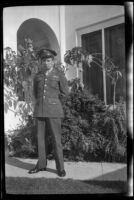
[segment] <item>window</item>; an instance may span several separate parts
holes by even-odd
[[[85,86],[88,90],[90,93],[94,94],[98,94],[101,99],[103,99],[103,74],[99,67],[97,66],[95,65],[97,64],[92,63],[92,66],[94,67],[89,68],[89,66],[85,64],[83,70],[83,82]],[[102,53],[102,43],[101,30],[97,31],[85,34],[82,35],[82,47],[88,51],[90,53],[95,53],[97,52]]]
[[[121,16],[114,19],[108,20],[85,28],[81,28],[77,30],[77,41],[78,41],[77,45],[83,47],[91,53],[101,53],[105,56],[106,55],[113,59],[114,63],[118,66],[123,75],[122,79],[118,80],[116,91],[116,101],[118,101],[123,96],[125,100],[126,94],[126,80],[125,53],[125,34],[124,17],[121,17]],[[98,94],[99,98],[104,99],[105,103],[111,104],[114,101],[112,100],[113,94],[113,87],[111,83],[110,77],[106,77],[105,73],[100,70],[99,67],[94,65],[94,67],[89,68],[89,67],[85,65],[84,67],[83,74],[83,80],[84,84],[92,94]]]
[[[118,66],[123,75],[122,79],[119,79],[117,83],[116,92],[116,100],[118,101],[120,98],[120,96],[123,96],[125,100],[126,94],[126,74],[125,57],[125,37],[124,28],[124,24],[120,24],[115,26],[114,26],[104,29],[105,37],[105,54],[111,58],[112,58],[115,64],[116,65]],[[113,95],[112,86],[111,82],[107,76],[106,82],[108,83],[106,84],[107,90],[107,102],[110,103],[111,103],[112,95]]]

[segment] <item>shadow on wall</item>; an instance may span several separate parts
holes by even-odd
[[[17,32],[17,45],[21,44],[23,47],[24,40],[25,38],[29,38],[33,41],[33,45],[35,49],[36,50],[38,50],[40,48],[50,48],[56,51],[57,53],[57,59],[60,60],[60,47],[55,33],[49,25],[43,21],[39,19],[33,18],[32,18],[23,22],[19,28]]]

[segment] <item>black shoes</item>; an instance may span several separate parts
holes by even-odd
[[[37,172],[41,171],[46,171],[46,168],[43,168],[39,169],[36,167],[28,171],[29,174],[39,173]]]
[[[28,171],[29,174],[32,174],[37,173],[41,171],[46,171],[46,168],[43,168],[39,169],[36,167]],[[58,171],[58,176],[62,177],[66,176],[66,174],[65,170],[61,170],[63,171]]]
[[[66,174],[65,170],[61,170],[63,171],[58,171],[58,176],[62,177],[66,176]]]

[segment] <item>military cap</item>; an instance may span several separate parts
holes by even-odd
[[[58,54],[54,51],[54,50],[42,48],[43,49],[40,49],[37,53],[37,58],[40,59],[38,58],[43,59],[48,58],[52,58]]]

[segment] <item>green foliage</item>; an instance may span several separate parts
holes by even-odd
[[[69,86],[71,87],[70,94],[67,99],[62,99],[63,108],[65,113],[65,117],[62,122],[62,141],[65,158],[69,160],[73,160],[78,161],[78,160],[95,161],[126,162],[126,145],[127,141],[125,107],[125,103],[121,100],[118,104],[116,109],[112,109],[105,107],[104,102],[102,101],[96,96],[89,94],[86,90],[82,90],[78,79],[74,79],[73,81],[69,82]],[[32,118],[31,119],[31,125],[28,129],[28,125],[18,133],[19,137],[23,138],[27,138],[32,146],[28,146],[29,144],[23,139],[21,144],[17,136],[13,136],[16,140],[16,141],[12,139],[12,145],[13,147],[19,141],[18,149],[16,149],[16,154],[20,153],[24,154],[28,156],[35,155],[37,156],[37,147],[35,143],[36,139],[35,138],[36,133]],[[52,151],[51,137],[49,137],[48,142],[48,151],[50,155]],[[32,152],[34,148],[34,153]]]
[[[9,135],[8,136],[9,145],[9,149],[12,151],[13,155],[20,156],[28,157],[31,156],[36,156],[37,154],[37,142],[36,127],[33,118],[30,116],[27,117],[26,125],[21,125],[16,129],[18,130],[14,130],[14,133]]]
[[[24,81],[28,81],[29,78],[32,78],[37,71],[37,64],[38,64],[34,51],[30,51],[28,47],[27,41],[25,41],[25,48],[20,45],[18,47],[18,52],[17,56],[16,53],[9,47],[5,48],[5,57],[3,62],[4,66],[4,83],[6,86],[10,86],[19,99],[20,100],[24,100],[24,96],[23,92],[24,90],[24,86],[23,88]]]
[[[95,66],[99,67],[101,71],[105,70],[106,75],[111,79],[111,83],[113,86],[113,105],[115,105],[116,87],[116,86],[118,79],[122,77],[122,73],[120,72],[119,67],[115,65],[112,59],[107,56],[106,55],[104,59],[102,53],[91,53],[91,54],[81,47],[75,47],[70,50],[66,51],[66,53],[64,56],[64,60],[67,65],[77,66],[78,68],[82,68],[84,63],[86,63],[89,67],[93,67]]]
[[[3,62],[4,82],[4,110],[6,114],[9,110],[13,112],[21,118],[22,122],[22,123],[26,121],[27,115],[32,115],[33,110],[32,99],[33,101],[32,90],[33,78],[35,74],[38,70],[38,63],[35,52],[33,49],[32,42],[29,38],[24,40],[24,46],[20,45],[18,47],[18,51],[16,56],[16,53],[9,47],[8,47],[4,49],[4,53],[5,53]]]
[[[87,90],[82,87],[78,78],[68,82],[70,89],[70,93],[68,98],[62,98],[61,101],[63,105],[65,116],[64,120],[62,122],[62,141],[65,157],[70,160],[93,160],[98,161],[102,160],[107,161],[126,161],[126,145],[127,141],[126,124],[126,118],[125,103],[121,100],[113,110],[106,108],[103,101],[102,101],[96,96],[89,94]],[[5,86],[4,103],[4,108],[6,112],[13,107],[16,114],[21,114],[22,118],[26,120],[26,125],[21,125],[18,129],[14,131],[14,134],[9,135],[8,142],[10,148],[14,153],[14,155],[29,157],[30,156],[37,156],[37,138],[36,123],[32,117],[32,107],[29,103],[31,100],[31,96],[32,80],[37,70],[37,66],[38,64],[33,49],[29,48],[29,40],[25,40],[25,47],[19,46],[18,56],[8,47],[6,50],[6,56],[4,62],[4,82]],[[68,51],[65,56],[65,62],[69,64],[73,64],[76,62],[77,65],[85,60],[90,64],[93,60],[102,67],[99,59],[98,63],[94,56],[89,55],[80,47],[71,49],[73,51]],[[115,75],[115,83],[121,74],[117,72],[116,74],[111,61],[111,65],[107,65],[107,73]],[[52,154],[52,147],[51,138],[49,135],[48,140],[48,154]],[[61,69],[61,63],[56,66]],[[24,100],[24,96],[26,101],[20,102],[18,100]],[[63,65],[62,70],[66,70]],[[26,87],[30,85],[30,88]]]
[[[33,92],[33,79],[35,75],[41,68],[42,67],[40,62],[37,58],[37,52],[39,51],[35,51],[33,47],[32,40],[28,38],[25,38],[23,46],[18,44],[18,51],[16,56],[16,53],[9,47],[5,48],[4,51],[5,54],[3,62],[4,82],[4,109],[5,113],[7,113],[9,109],[10,110],[14,112],[16,116],[17,115],[21,116],[23,122],[24,121],[26,120],[27,115],[32,115],[33,111],[33,99],[34,101]],[[56,67],[64,72],[66,71],[66,69],[61,63],[57,61],[56,63]]]
[[[72,65],[76,63],[78,64],[80,62],[85,61],[83,60],[88,59],[87,55],[88,57],[88,52],[81,47],[75,47],[70,50],[66,51],[65,55],[64,56],[64,60],[67,64]]]
[[[97,96],[90,95],[86,90],[82,90],[79,84],[77,78],[73,83],[72,89],[69,97],[64,104],[65,116],[62,127],[63,127],[63,143],[64,149],[68,151],[73,159],[96,160],[119,161],[126,160],[126,124],[125,111],[122,110],[124,106],[123,102],[118,103],[118,107],[114,110],[111,110],[105,107],[104,102],[100,101]]]

